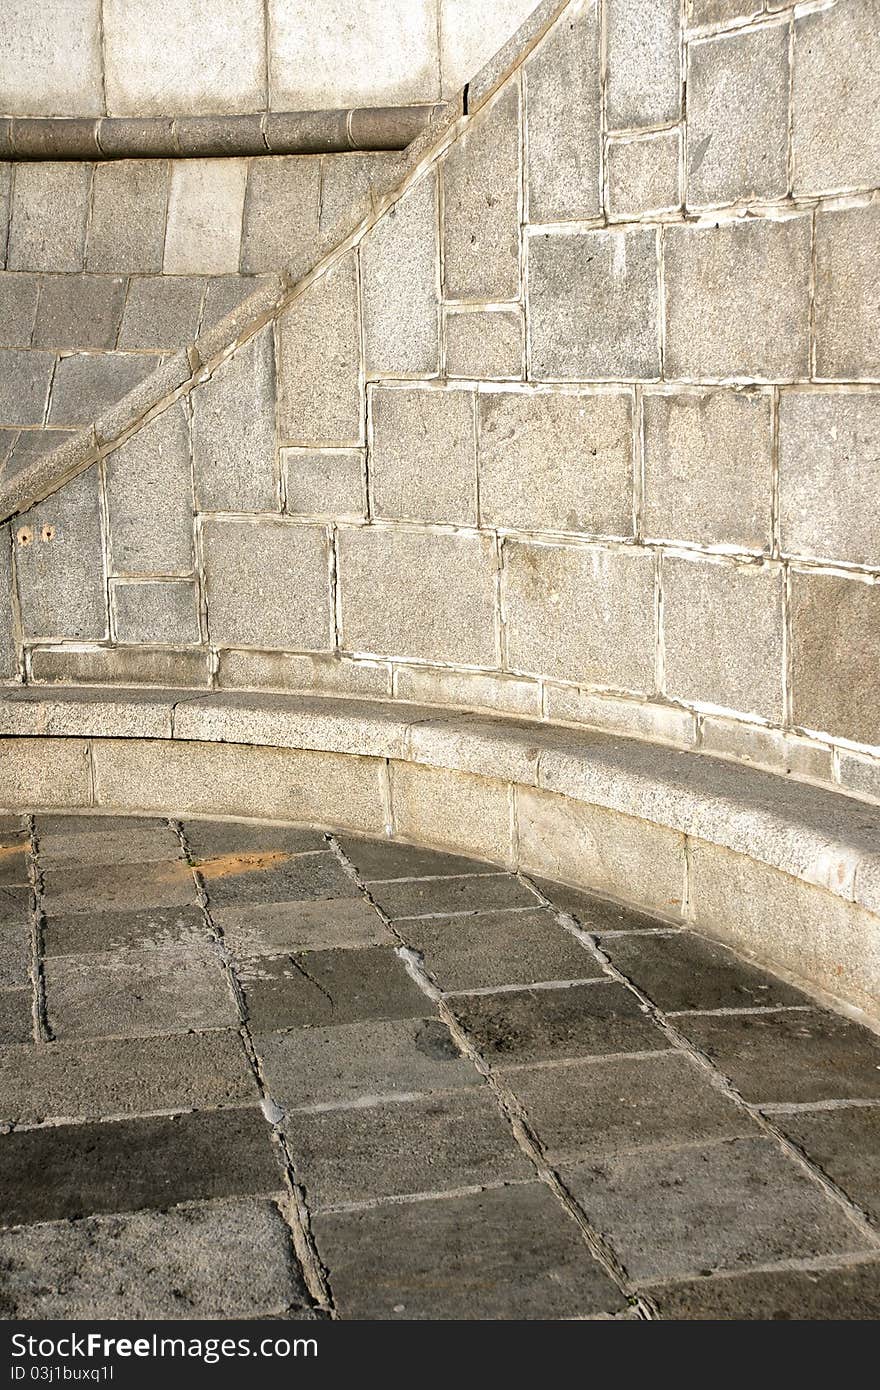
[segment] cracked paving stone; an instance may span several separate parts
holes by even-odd
[[[502,991],[494,994],[450,996],[448,1005],[483,1057],[492,1064],[500,1066],[562,1058],[666,1049],[666,1037],[642,1010],[634,996],[623,986],[611,981],[557,988]]]
[[[748,1015],[698,1016],[676,1019],[676,1028],[711,1059],[748,1102],[765,1104],[880,1097],[880,1038],[853,1022],[817,1009],[806,1012]]]
[[[831,1198],[769,1139],[736,1138],[702,1148],[690,1147],[610,1156],[563,1168],[563,1178],[593,1226],[609,1241],[636,1284],[718,1270],[729,1270],[795,1258],[803,1259],[870,1248],[867,1240]]]
[[[642,1058],[616,1057],[598,1061],[520,1069],[508,1079],[545,1151],[552,1160],[572,1158],[580,1154],[630,1151],[645,1147],[669,1147],[693,1141],[700,1142],[757,1134],[757,1122],[709,1082],[697,1063],[685,1055],[669,1051]]]
[[[394,944],[394,938],[375,909],[360,897],[212,909],[212,922],[222,931],[229,948],[235,955],[246,956],[327,949],[388,945]]]
[[[49,871],[44,876],[44,907],[48,917],[68,912],[92,912],[181,905],[198,900],[191,868],[182,860],[169,860],[160,863],[134,866],[126,865],[91,866],[80,868],[69,867]]]
[[[847,1107],[830,1110],[773,1116],[774,1123],[836,1183],[876,1224],[880,1225],[880,1106],[868,1107]]]
[[[34,907],[34,899],[30,888],[18,887],[0,886],[0,928],[12,925],[17,925],[29,919]]]
[[[260,1109],[236,1109],[77,1125],[66,1125],[15,1131],[0,1138],[0,1223],[8,1226],[148,1208],[163,1208],[187,1201],[243,1194],[270,1194],[282,1188],[282,1171],[271,1142],[269,1129]]]
[[[673,1320],[880,1320],[880,1263],[864,1262],[837,1269],[811,1270],[760,1271],[719,1278],[705,1278],[645,1290],[657,1305],[662,1318]]]
[[[511,875],[486,875],[482,876],[463,876],[434,880],[430,879],[371,884],[369,889],[371,897],[391,920],[430,915],[470,914],[499,909],[538,907],[536,896]]]
[[[570,1318],[622,1311],[627,1300],[589,1252],[576,1225],[543,1183],[529,1183],[460,1196],[381,1206],[363,1210],[318,1215],[313,1226],[319,1249],[331,1269],[335,1301],[342,1317],[366,1319],[498,1319]]]
[[[583,930],[595,934],[600,934],[612,931],[669,931],[671,923],[597,897],[581,890],[536,877],[532,880],[542,893],[556,909],[573,918]]]
[[[398,1195],[433,1192],[533,1177],[533,1168],[519,1149],[486,1086],[450,1095],[433,1095],[406,1102],[393,1102],[362,1108],[291,1113],[282,1124],[293,1154],[294,1165],[312,1208]]]
[[[466,875],[482,875],[503,876],[496,866],[460,856],[397,843],[366,840],[343,836],[338,838],[342,849],[363,880],[370,883],[389,880]]]
[[[218,821],[195,821],[183,822],[183,831],[191,857],[195,862],[214,857],[255,853],[282,854],[293,854],[327,850],[326,837],[319,831],[286,826]]]
[[[234,1198],[158,1211],[106,1215],[0,1232],[0,1317],[7,1319],[117,1319],[122,1308],[129,1319],[202,1319],[259,1318],[274,1314],[309,1317],[308,1298],[301,1271],[292,1253],[290,1233],[274,1203],[259,1198]]]
[[[203,880],[211,908],[272,902],[358,897],[359,890],[330,851],[289,857],[279,852],[277,856],[263,851],[239,855],[228,855],[202,860],[198,870]]]
[[[423,957],[425,966],[443,991],[467,990],[503,985],[526,985],[530,982],[594,978],[603,976],[602,966],[580,943],[558,926],[551,914],[541,909],[536,911],[484,913],[477,917],[419,918],[402,921],[399,929],[407,944]]]
[[[179,947],[154,950],[51,957],[45,963],[47,1015],[50,1028],[58,1038],[153,1035],[232,1026],[238,1023],[237,1010],[217,956],[210,948]]]
[[[417,1017],[254,1035],[254,1043],[269,1092],[284,1111],[320,1104],[342,1105],[408,1094],[482,1085],[482,1079],[472,1064],[459,1052],[446,1026],[436,1017]]]
[[[723,946],[712,943],[690,933],[676,933],[669,935],[657,934],[642,936],[600,938],[599,943],[617,969],[640,988],[659,1009],[671,1011],[809,1004],[809,1000],[799,990],[740,960]]]
[[[426,997],[414,983],[393,948],[367,947],[358,950],[320,951],[243,961],[239,971],[252,1028],[260,1031],[362,1021],[373,1019],[417,1017],[425,1013]]]
[[[33,995],[30,987],[26,989],[10,989],[0,991],[0,1045],[4,1046],[25,1043],[33,1044]]]
[[[31,961],[31,935],[29,926],[24,924],[17,927],[0,927],[0,989],[8,989],[18,987],[27,987],[30,983],[29,972]]]
[[[116,951],[126,948],[145,949],[159,949],[176,945],[203,946],[207,936],[202,910],[194,905],[164,908],[148,908],[130,912],[110,911],[92,914],[83,912],[48,918],[43,935],[45,957],[52,957]]]

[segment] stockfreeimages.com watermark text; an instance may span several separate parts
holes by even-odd
[[[196,1360],[211,1366],[225,1359],[313,1357],[318,1355],[317,1339],[311,1338],[266,1337],[255,1340],[248,1337],[227,1338],[167,1337],[155,1333],[140,1337],[110,1337],[97,1332],[63,1334],[57,1337],[45,1337],[16,1333],[11,1336],[11,1379],[80,1379],[95,1380],[112,1378],[112,1362],[116,1358]],[[60,1368],[38,1364],[43,1362],[75,1359],[100,1360],[111,1364],[100,1367],[82,1367],[78,1375],[52,1375]]]

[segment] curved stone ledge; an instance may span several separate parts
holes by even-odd
[[[523,721],[450,714],[428,706],[322,698],[92,690],[47,693],[18,688],[0,699],[0,746],[5,808],[88,806],[180,814],[225,815],[319,823],[460,850],[573,884],[697,925],[837,1001],[877,1014],[880,994],[880,811],[818,788],[787,783],[760,771],[633,740]]]

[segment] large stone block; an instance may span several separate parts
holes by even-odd
[[[188,425],[182,404],[174,403],[108,457],[105,465],[112,573],[120,574],[171,574],[191,571],[193,564],[193,528],[192,473]]]
[[[666,375],[680,377],[791,379],[807,375],[809,368],[810,217],[797,216],[784,220],[738,221],[719,225],[668,227],[663,232],[666,305]]]
[[[502,578],[502,602],[507,634],[507,664],[515,671],[553,676],[575,682],[643,692],[653,690],[655,655],[654,578],[655,560],[650,552],[638,550],[612,550],[599,547],[542,545],[518,542],[505,542]]]
[[[340,644],[348,650],[470,665],[496,665],[495,604],[496,566],[493,538],[485,535],[441,534],[412,529],[340,528],[338,581],[341,607]]]
[[[511,300],[519,294],[520,192],[520,105],[518,84],[510,83],[492,105],[481,109],[449,151],[442,165],[443,206],[444,292],[447,299]]]
[[[656,230],[597,230],[574,234],[535,234],[528,239],[530,368],[533,377],[572,380],[652,379],[661,373],[658,322],[658,259]]]
[[[676,119],[681,111],[680,0],[609,0],[606,12],[607,40],[607,117],[610,128],[619,129],[660,123]]]
[[[297,298],[278,321],[279,347],[279,379],[278,426],[281,439],[298,444],[358,444],[363,442],[363,411],[360,366],[360,326],[356,253],[349,253]]]
[[[211,378],[192,392],[192,441],[197,503],[202,511],[270,511],[280,508],[276,455],[275,424],[275,371],[272,326],[268,326],[219,366]]]
[[[31,811],[42,806],[55,810],[66,807],[87,807],[91,802],[89,740],[32,737],[0,739],[0,803],[5,807]]]
[[[65,0],[64,4],[35,6],[28,0],[6,0],[3,9],[3,43],[0,49],[0,88],[4,113],[16,115],[51,116],[97,116],[103,112],[101,31],[101,0]]]
[[[279,520],[263,519],[254,523],[210,519],[204,523],[203,537],[205,557],[209,635],[214,645],[247,646],[312,651],[332,647],[333,639],[328,538],[325,527],[301,525]]]
[[[723,707],[762,716],[778,724],[783,718],[783,574],[777,565],[741,565],[665,555],[662,562],[663,628],[667,695],[681,700]]]
[[[829,379],[877,379],[880,375],[880,341],[877,330],[877,305],[880,300],[880,204],[874,203],[868,206],[816,213],[816,265],[815,312],[816,376]]]
[[[700,544],[728,544],[750,549],[768,549],[770,542],[772,475],[771,440],[772,401],[769,392],[685,391],[671,395],[646,393],[643,398],[644,440],[644,531],[648,537],[682,540]]]
[[[386,388],[376,386],[370,390],[370,411],[372,438],[369,473],[373,511],[377,517],[394,517],[468,525],[477,524],[477,488],[475,442],[474,398],[471,391]]]
[[[266,106],[266,46],[263,0],[182,0],[170,7],[161,0],[104,0],[103,15],[107,109],[110,114],[121,116],[180,114],[244,113],[262,109]]]
[[[844,4],[798,16],[795,26],[792,102],[792,148],[794,193],[799,194],[819,193],[856,187],[875,187],[880,181],[880,17],[876,0],[849,0]]]
[[[19,519],[16,528],[16,562],[23,633],[28,638],[100,639],[107,636],[107,608],[103,548],[99,468],[94,466]]]
[[[111,587],[116,639],[123,643],[173,643],[178,644],[197,643],[201,640],[197,586],[190,581],[162,580],[117,583]]]
[[[564,531],[621,536],[632,535],[632,502],[633,452],[632,403],[629,393],[511,392],[496,390],[478,394],[478,447],[481,521],[484,525],[534,530]]]
[[[517,306],[510,309],[459,312],[447,311],[445,321],[446,347],[446,372],[449,377],[473,379],[521,379],[524,371],[523,311]]]
[[[609,141],[607,148],[608,186],[608,211],[612,218],[631,219],[649,213],[655,214],[672,211],[680,205],[680,130],[654,132],[646,136]]]
[[[134,276],[129,280],[124,313],[119,339],[119,347],[123,349],[175,349],[194,341],[198,333],[205,294],[205,280],[200,276],[151,275],[147,276]]]
[[[439,277],[436,175],[430,171],[403,198],[392,206],[362,241],[360,250],[363,290],[366,373],[435,374],[439,364]]]
[[[122,273],[156,273],[162,270],[169,171],[166,161],[145,160],[117,160],[96,164],[94,168],[91,217],[89,222],[85,263],[87,270]]]
[[[163,268],[166,274],[225,274],[239,272],[242,224],[248,162],[244,159],[186,159],[172,162]]]
[[[318,233],[321,202],[321,159],[314,156],[256,158],[251,162],[244,208],[241,267],[246,274],[285,269],[296,279],[312,266]]]
[[[502,782],[469,774],[411,763],[392,761],[390,765],[392,810],[395,833],[406,839],[442,848],[466,851],[468,855],[504,863],[512,862],[510,797],[507,786]]]
[[[789,63],[789,26],[788,21],[742,33],[734,33],[688,44],[687,105],[687,205],[727,204],[739,199],[783,197],[787,190]]]
[[[35,648],[31,655],[31,678],[34,683],[125,686],[148,685],[162,689],[182,687],[190,688],[211,686],[211,676],[207,651],[187,650],[145,646],[114,647],[60,645],[55,647]]]
[[[880,567],[880,537],[874,508],[880,487],[880,392],[785,392],[781,394],[779,412],[779,505],[782,550],[796,555],[833,559]]]
[[[524,65],[526,126],[528,221],[548,222],[597,216],[601,208],[600,173],[601,149],[601,103],[599,5],[593,0],[557,26],[539,45]]]
[[[92,171],[92,166],[85,163],[50,161],[16,164],[6,264],[10,270],[57,271],[77,271],[83,269],[85,236]]]
[[[792,704],[793,722],[802,727],[868,744],[880,744],[880,702],[876,677],[876,655],[880,641],[880,587],[852,576],[794,572],[792,576],[791,622]]]

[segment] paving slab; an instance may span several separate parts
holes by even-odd
[[[29,882],[30,849],[28,845],[17,842],[11,845],[0,848],[0,886],[27,886]]]
[[[284,853],[259,851],[236,855],[231,854],[204,859],[199,863],[199,870],[212,908],[242,904],[352,897],[358,897],[358,889],[330,851],[286,857]]]
[[[35,818],[37,838],[41,844],[52,839],[62,840],[69,835],[100,835],[153,830],[157,831],[170,829],[167,820],[163,818],[130,816],[121,812],[114,814],[91,815],[82,813],[62,814],[38,814]]]
[[[32,952],[30,927],[26,923],[19,926],[0,927],[0,989],[23,988],[29,986],[29,973]]]
[[[341,1316],[362,1319],[504,1319],[567,1318],[622,1311],[627,1305],[624,1296],[589,1252],[576,1225],[543,1184],[530,1183],[455,1197],[380,1206],[371,1209],[318,1215],[313,1226],[319,1249],[332,1271],[334,1297]]]
[[[4,1231],[0,1236],[0,1317],[7,1319],[117,1319],[121,1309],[132,1319],[203,1319],[258,1318],[273,1314],[308,1316],[309,1301],[300,1269],[291,1250],[290,1234],[275,1204],[259,1198],[235,1198],[156,1211],[116,1214]]]
[[[493,1065],[500,1066],[573,1057],[666,1049],[667,1043],[663,1034],[641,1009],[634,996],[621,984],[599,982],[555,988],[514,990],[482,995],[460,995],[449,998],[450,1008],[483,1057]]]
[[[144,907],[176,906],[195,901],[197,896],[192,872],[184,860],[169,859],[159,863],[134,867],[127,865],[109,865],[78,868],[52,869],[44,875],[44,905],[47,915],[57,915],[67,912],[87,912],[134,909]]]
[[[599,943],[614,965],[661,1009],[671,1011],[801,1005],[810,1003],[804,994],[764,971],[737,958],[731,951],[688,932],[657,934],[600,938]]]
[[[241,854],[251,852],[281,852],[292,854],[326,849],[326,838],[320,831],[293,827],[219,821],[188,820],[183,823],[184,836],[194,861],[229,854]]]
[[[778,1127],[844,1191],[876,1224],[880,1225],[880,1106],[835,1108],[831,1110],[777,1115],[772,1118]]]
[[[39,864],[44,871],[64,867],[124,865],[166,861],[179,856],[180,848],[177,834],[168,826],[138,829],[122,826],[97,833],[92,830],[57,832],[41,837],[39,843]]]
[[[20,1043],[33,1043],[33,994],[31,988],[20,988],[0,991],[0,1046]]]
[[[43,935],[44,953],[47,957],[118,951],[125,948],[158,949],[176,945],[203,946],[206,939],[206,929],[203,912],[199,906],[145,908],[131,912],[122,911],[84,912],[50,917],[45,924]]]
[[[0,885],[0,927],[19,924],[24,920],[28,920],[33,910],[33,897],[29,888]]]
[[[469,914],[506,908],[537,907],[536,897],[514,877],[509,875],[469,876],[370,884],[370,895],[391,920],[428,915]]]
[[[212,922],[222,931],[230,950],[236,955],[245,956],[393,944],[394,938],[375,909],[361,898],[330,899],[315,901],[295,901],[239,907],[213,908]]]
[[[814,1102],[831,1099],[880,1098],[880,1038],[855,1023],[829,1013],[814,1010],[809,1012],[714,1016],[693,1016],[676,1020],[676,1027],[708,1056],[744,1097],[754,1103]]]
[[[339,840],[342,850],[351,861],[362,879],[369,882],[428,877],[445,877],[466,874],[496,874],[500,872],[495,866],[462,856],[424,849],[409,845],[341,836]]]
[[[724,1278],[703,1278],[647,1289],[662,1318],[678,1320],[877,1320],[880,1316],[880,1262],[867,1262],[836,1269],[812,1270],[758,1271]]]
[[[3,1137],[0,1146],[0,1224],[6,1226],[149,1208],[165,1208],[180,1202],[248,1193],[270,1194],[282,1188],[282,1172],[269,1137],[271,1132],[259,1109],[237,1109],[78,1125],[66,1125],[16,1131]]]
[[[641,912],[613,903],[580,890],[545,879],[534,878],[535,884],[556,909],[574,918],[581,928],[596,935],[612,931],[636,931],[669,930],[669,923]]]
[[[613,1156],[563,1168],[563,1178],[593,1224],[611,1243],[634,1281],[641,1283],[717,1270],[732,1270],[794,1258],[804,1259],[869,1249],[869,1243],[836,1203],[769,1139],[738,1138],[711,1145]]]
[[[409,919],[401,921],[399,929],[407,944],[422,955],[425,966],[442,990],[447,991],[469,990],[502,985],[527,985],[533,982],[595,978],[603,975],[602,966],[589,951],[557,924],[552,914],[540,909],[533,911],[483,913],[477,916]]]
[[[260,1031],[361,1021],[369,1019],[417,1017],[425,1013],[426,997],[414,983],[392,947],[367,947],[357,950],[307,952],[285,956],[243,960],[239,972],[252,1028]]]
[[[459,1052],[446,1026],[436,1017],[421,1017],[364,1022],[341,1026],[255,1034],[254,1043],[267,1087],[272,1098],[284,1111],[316,1105],[336,1106],[417,1093],[482,1085],[482,1079],[470,1061]]]

